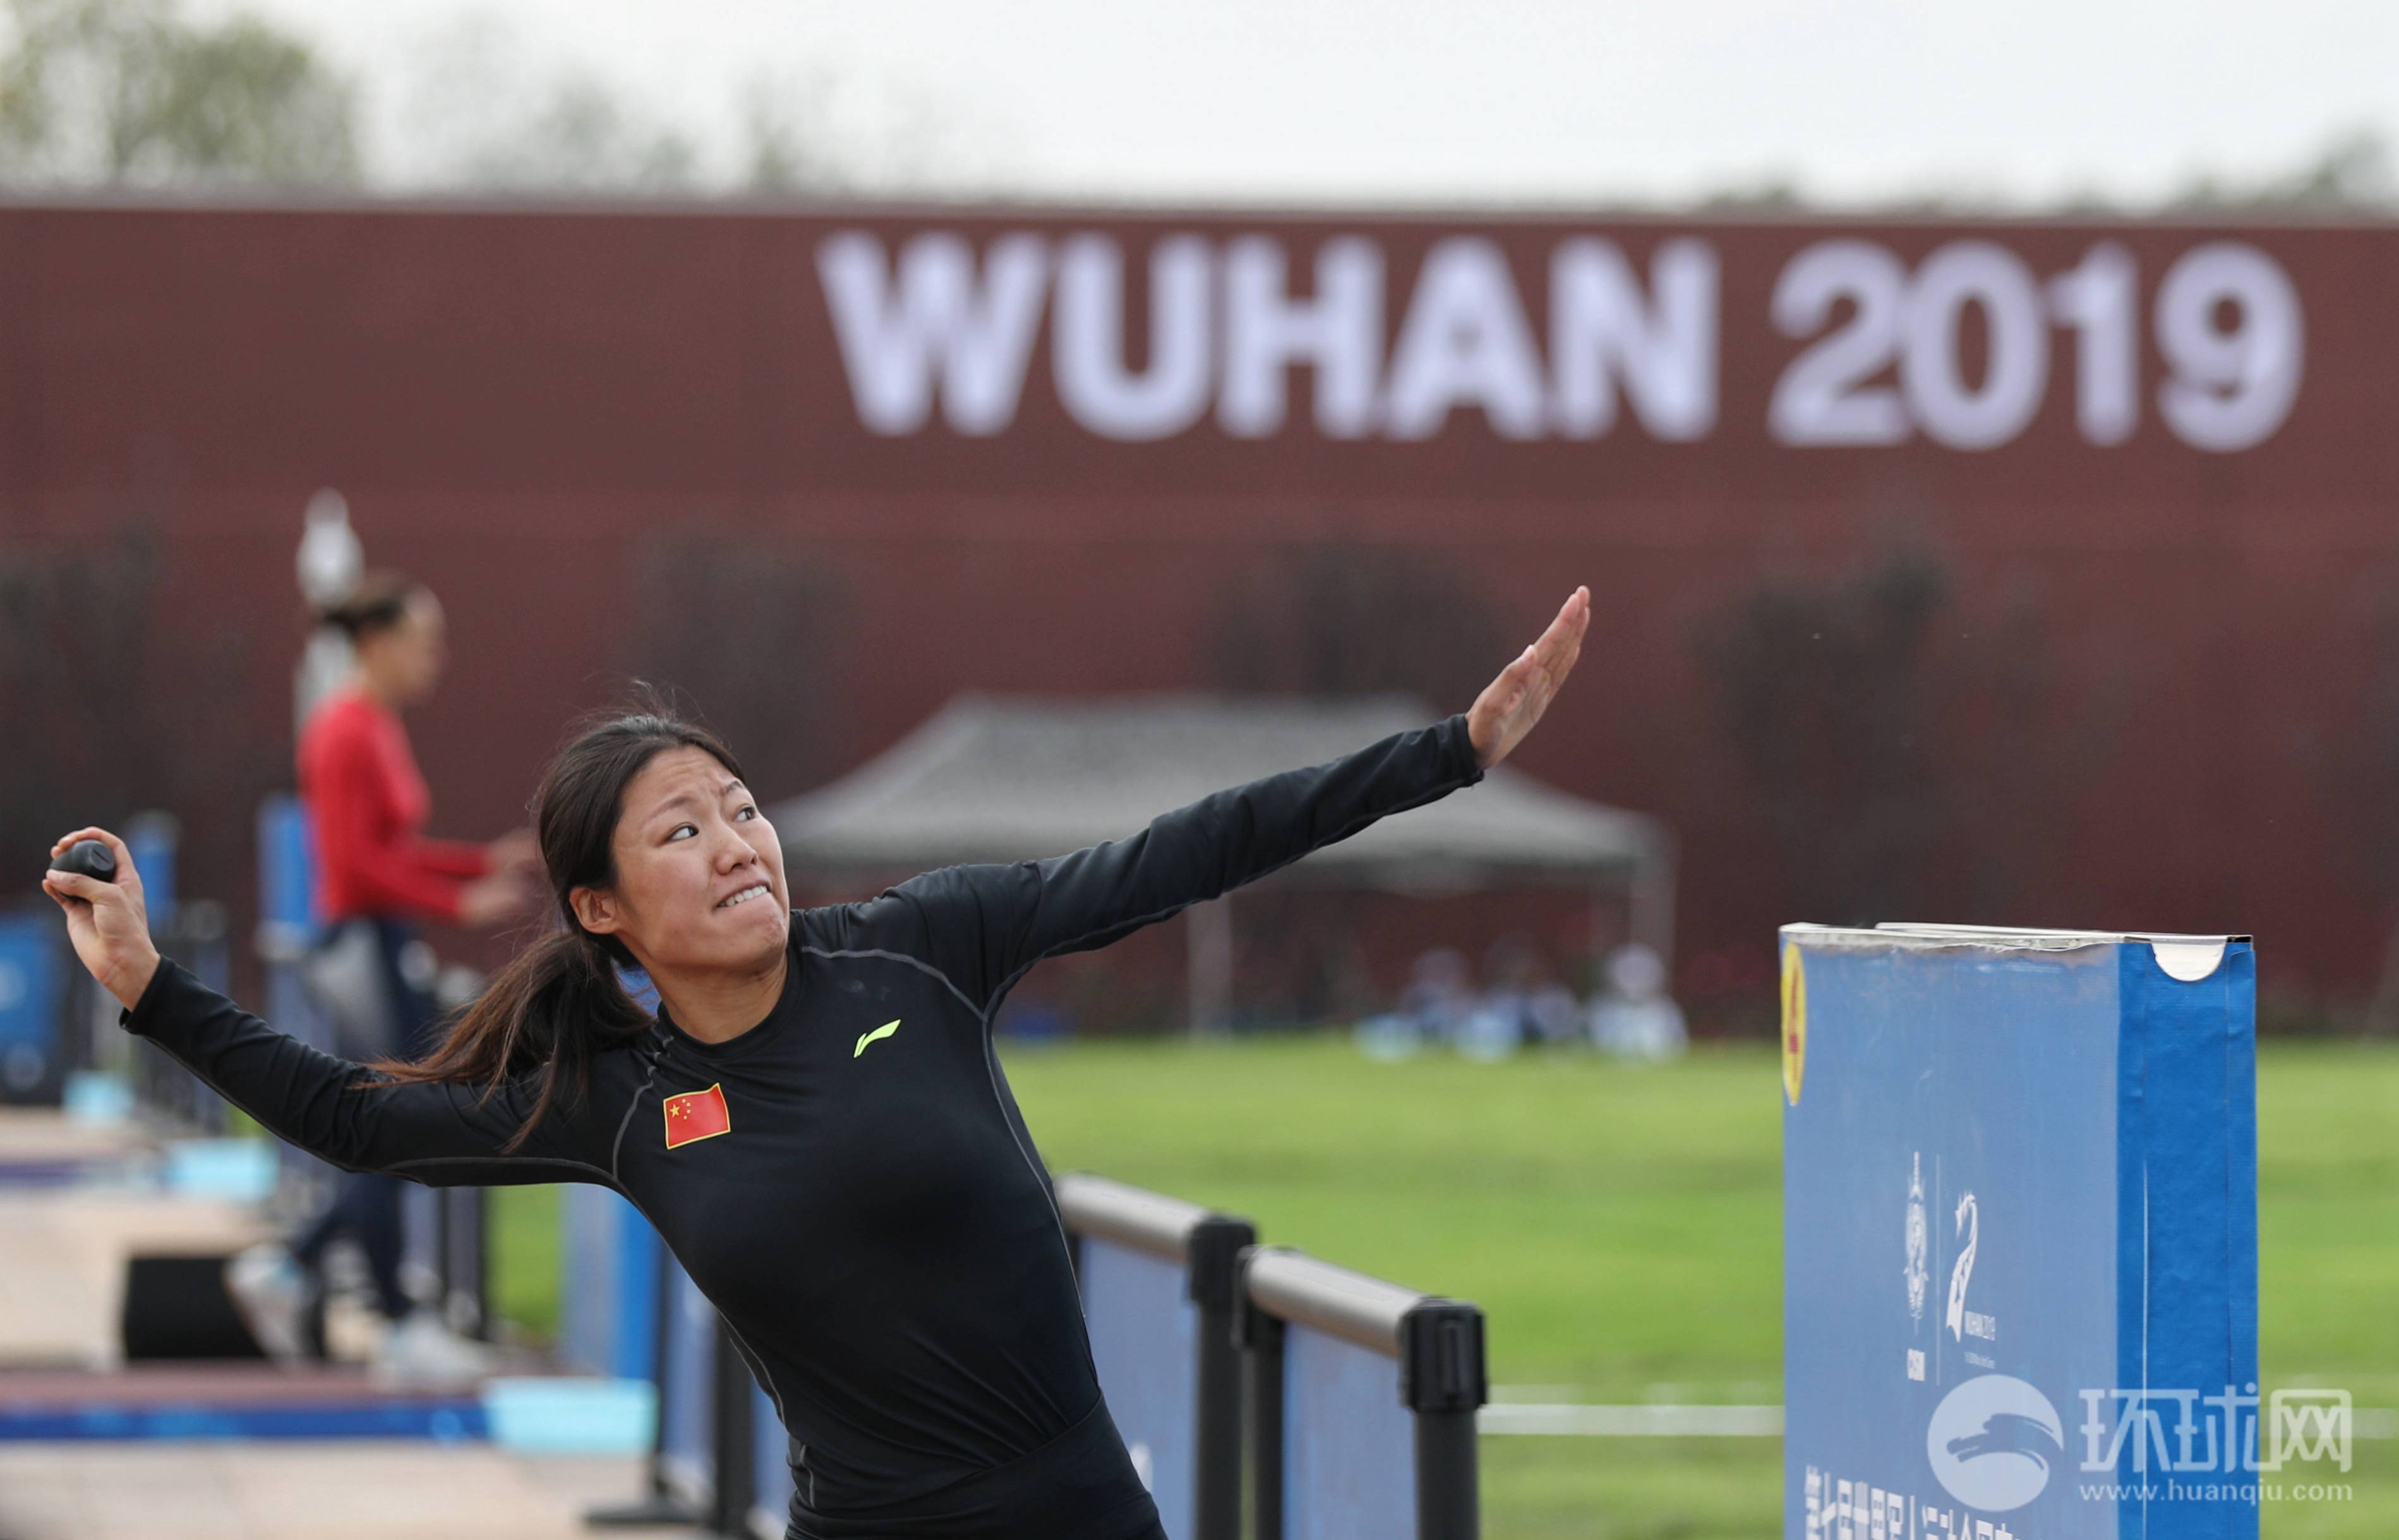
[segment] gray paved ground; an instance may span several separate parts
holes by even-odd
[[[627,1501],[640,1491],[640,1462],[627,1457],[518,1456],[476,1441],[445,1446],[414,1440],[328,1440],[237,1443],[0,1443],[0,1540],[543,1540],[590,1539],[578,1516],[587,1506]]]
[[[0,1540],[498,1540],[592,1535],[578,1520],[586,1506],[629,1500],[640,1490],[640,1461],[623,1457],[525,1457],[481,1441],[348,1440],[234,1442],[0,1442]],[[119,1360],[116,1334],[125,1257],[134,1250],[226,1250],[271,1233],[273,1226],[240,1204],[183,1198],[123,1182],[84,1187],[0,1184],[0,1367],[105,1370]],[[129,1129],[92,1129],[44,1112],[0,1108],[0,1165],[64,1155],[140,1158],[142,1140]]]

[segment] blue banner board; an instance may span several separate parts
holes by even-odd
[[[1398,1362],[1391,1357],[1294,1323],[1286,1328],[1283,1476],[1285,1540],[1390,1540],[1417,1533],[1414,1415],[1400,1400]]]
[[[64,993],[59,925],[54,913],[0,917],[0,1098],[30,1098],[45,1088],[55,1091],[62,1074],[59,1028]]]
[[[1091,1350],[1104,1394],[1136,1468],[1159,1507],[1168,1540],[1187,1540],[1192,1533],[1196,1472],[1198,1307],[1189,1300],[1186,1267],[1095,1236],[1081,1237],[1078,1274]]]
[[[263,923],[287,927],[304,937],[316,929],[313,901],[317,863],[313,837],[303,803],[291,793],[273,793],[262,800],[257,821],[258,907]]]
[[[2274,1429],[2260,1418],[2257,1340],[2254,952],[2247,940],[1914,926],[1858,930],[1794,925],[1782,931],[1785,1204],[1785,1540],[2254,1540]]]
[[[712,1490],[716,1310],[677,1262],[671,1267],[667,1306],[670,1311],[666,1367],[659,1385],[663,1423],[662,1457],[669,1473],[687,1493]]]
[[[562,1223],[559,1344],[562,1358],[574,1367],[590,1373],[638,1379],[651,1378],[655,1355],[658,1239],[647,1220],[618,1191],[595,1183],[562,1183]]]

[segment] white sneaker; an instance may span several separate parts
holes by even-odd
[[[388,1328],[370,1365],[370,1380],[380,1385],[466,1385],[489,1375],[496,1366],[497,1355],[491,1346],[457,1336],[430,1310],[420,1306]]]
[[[317,1283],[281,1243],[270,1241],[252,1245],[226,1260],[223,1274],[227,1294],[260,1346],[277,1362],[291,1364],[313,1358],[305,1331],[306,1315],[317,1292]]]

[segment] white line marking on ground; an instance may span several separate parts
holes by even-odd
[[[1782,1433],[1782,1409],[1776,1406],[1513,1404],[1488,1404],[1478,1412],[1477,1431],[1487,1434],[1568,1435],[1624,1437],[1774,1437]]]
[[[1553,1435],[1613,1437],[1776,1437],[1783,1433],[1783,1410],[1779,1406],[1678,1405],[1647,1404],[1617,1405],[1545,1404],[1496,1400],[1478,1411],[1477,1433],[1498,1435]],[[2399,1409],[2359,1408],[2354,1412],[2353,1434],[2358,1439],[2399,1440]],[[1507,1387],[1517,1394],[1533,1387]]]

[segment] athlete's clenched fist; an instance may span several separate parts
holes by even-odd
[[[159,956],[151,940],[142,887],[128,848],[116,834],[88,826],[61,837],[49,851],[54,859],[78,840],[97,839],[111,848],[117,868],[113,882],[55,869],[45,873],[43,887],[64,910],[70,937],[79,959],[102,986],[129,1009],[139,1000],[159,964]]]

